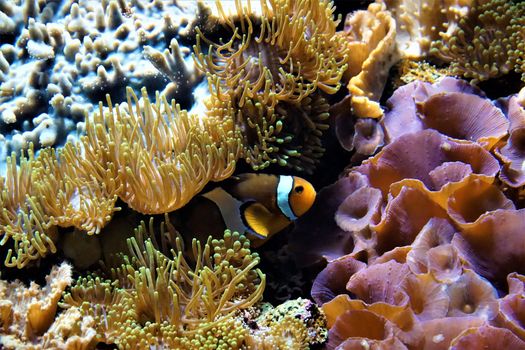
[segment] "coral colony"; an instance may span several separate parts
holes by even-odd
[[[452,350],[525,348],[525,4],[502,0],[399,1],[257,0],[202,1],[157,0],[0,0],[0,349],[209,349],[234,350],[369,349]]]

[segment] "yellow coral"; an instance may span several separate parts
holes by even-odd
[[[386,11],[385,6],[377,3],[369,4],[368,11],[357,11],[348,16],[345,22],[345,31],[338,36],[347,40],[348,51],[352,53],[349,59],[349,68],[346,73],[347,79],[349,79],[348,88],[351,95],[351,103],[354,115],[360,117],[380,118],[383,114],[379,101],[388,77],[390,68],[397,61],[399,56],[396,44],[396,23],[390,12]]]
[[[190,115],[172,100],[171,105],[165,98],[157,95],[155,103],[151,103],[144,88],[141,102],[129,87],[125,106],[113,106],[108,96],[108,109],[104,112],[101,104],[93,119],[86,120],[86,136],[83,140],[86,151],[101,154],[107,163],[112,163],[118,170],[122,188],[118,193],[119,197],[132,208],[142,213],[155,214],[172,211],[184,205],[210,181],[218,181],[229,177],[232,173],[241,149],[239,139],[233,131],[232,121],[227,119],[220,121],[211,117],[201,119],[197,116]]]

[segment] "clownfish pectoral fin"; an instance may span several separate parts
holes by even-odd
[[[248,229],[257,235],[262,238],[267,238],[285,228],[291,222],[284,217],[284,216],[270,212],[266,207],[259,203],[255,202],[248,203],[245,203],[241,209],[241,214],[244,222]]]

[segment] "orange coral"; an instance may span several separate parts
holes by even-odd
[[[349,79],[348,88],[351,95],[351,105],[356,116],[361,117],[378,118],[382,116],[383,112],[378,102],[383,91],[390,69],[399,58],[396,43],[396,28],[395,21],[391,14],[380,3],[374,3],[369,6],[367,11],[357,11],[348,16],[345,22],[345,30],[338,34],[347,41],[348,50],[351,54],[348,59],[349,67],[344,78]]]

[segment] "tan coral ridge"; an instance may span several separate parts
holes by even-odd
[[[30,150],[27,156],[21,156],[18,167],[13,157],[8,160],[7,174],[0,181],[2,212],[0,223],[3,234],[1,244],[5,245],[11,241],[5,263],[9,266],[25,267],[29,262],[44,256],[49,252],[55,252],[56,226],[73,226],[89,234],[98,233],[111,218],[113,212],[117,210],[115,203],[118,196],[132,208],[143,213],[164,213],[177,209],[185,204],[210,181],[216,181],[229,177],[233,171],[241,150],[240,139],[232,130],[231,118],[218,119],[208,116],[201,118],[195,115],[190,115],[173,102],[169,103],[158,95],[154,103],[150,101],[144,88],[140,101],[132,90],[127,89],[127,103],[113,106],[108,96],[108,108],[103,108],[101,103],[98,114],[86,121],[86,135],[77,143],[68,143],[62,150],[44,149],[36,158]]]
[[[93,349],[96,343],[95,338],[96,333],[94,329],[95,323],[92,317],[83,317],[78,309],[70,309],[57,316],[58,304],[63,292],[72,283],[72,275],[71,266],[65,263],[57,267],[54,267],[46,278],[47,284],[41,288],[33,281],[29,287],[24,286],[20,281],[8,282],[0,280],[0,343],[2,348],[9,349],[35,350],[40,349],[75,349],[84,350]]]
[[[456,0],[448,1],[445,5],[438,1],[402,0],[395,1],[387,0],[378,0],[368,6],[367,10],[356,11],[347,15],[344,29],[336,34],[344,39],[349,52],[348,59],[348,68],[344,75],[350,95],[348,110],[352,109],[352,113],[358,118],[379,118],[384,114],[379,102],[392,66],[401,59],[410,62],[428,57],[431,43],[439,39],[441,35],[448,35],[457,28],[458,22],[468,14],[473,4],[471,0]]]
[[[378,102],[381,96],[389,74],[389,70],[399,58],[399,53],[396,43],[396,21],[383,4],[373,3],[364,11],[357,11],[347,16],[344,30],[337,34],[345,39],[349,53],[348,66],[345,77],[348,82],[348,89],[351,95],[351,103],[352,113],[358,117],[377,118],[382,116],[383,112]]]

